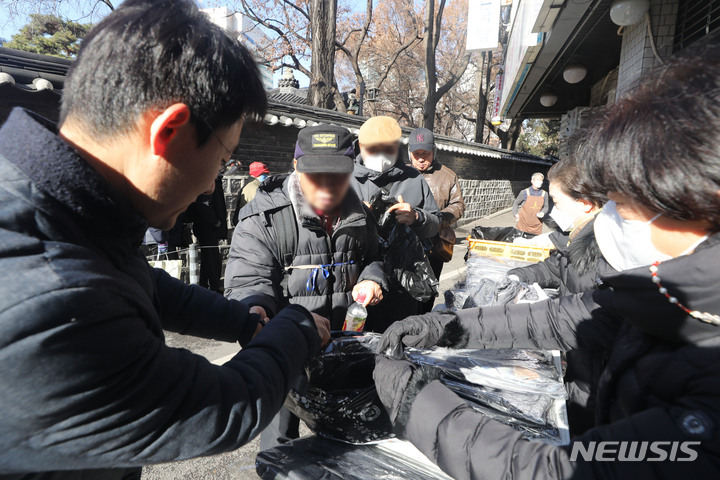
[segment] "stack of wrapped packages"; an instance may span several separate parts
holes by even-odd
[[[336,479],[364,480],[369,479],[399,480],[403,479],[448,478],[409,444],[392,439],[394,435],[388,416],[377,395],[372,377],[379,336],[371,333],[356,335],[343,332],[337,334],[325,351],[305,366],[309,386],[303,391],[291,391],[285,405],[303,420],[317,436],[301,439],[259,454],[257,460],[257,471],[261,478]],[[404,359],[423,366],[440,370],[442,382],[480,412],[515,428],[530,440],[562,445],[569,442],[565,404],[566,393],[563,385],[558,352],[529,350],[453,350],[437,347],[428,349],[404,349]]]

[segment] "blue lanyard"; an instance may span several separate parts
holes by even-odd
[[[331,273],[330,269],[338,266],[354,264],[354,261],[347,262],[342,262],[330,264],[319,265],[312,270],[309,278],[306,283],[306,291],[314,291],[316,287],[316,282],[318,274],[321,270],[323,278],[328,279]]]

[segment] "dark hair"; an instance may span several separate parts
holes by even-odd
[[[162,109],[174,103],[184,103],[189,107],[192,121],[198,132],[199,143],[204,145],[213,130],[231,125],[244,116],[262,116],[265,112],[267,100],[258,69],[247,49],[209,20],[190,0],[127,0],[95,27],[83,41],[77,58],[70,70],[63,93],[60,120],[61,124],[69,118],[79,121],[97,139],[104,139],[133,130],[140,116],[151,109]]]
[[[548,172],[548,178],[549,182],[558,183],[563,192],[575,200],[587,200],[597,208],[601,208],[607,201],[607,194],[606,190],[595,182],[579,168],[575,157],[571,156],[553,165]]]
[[[720,231],[720,88],[720,35],[716,31],[669,60],[667,64],[643,78],[643,83],[630,94],[605,110],[595,119],[579,151],[583,169],[597,182],[607,189],[627,195],[651,210],[678,220],[705,220],[711,223],[713,231]]]

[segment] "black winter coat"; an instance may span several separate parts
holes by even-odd
[[[530,283],[537,282],[542,288],[557,288],[561,296],[581,293],[598,288],[598,280],[603,276],[616,272],[603,257],[595,238],[594,219],[584,226],[570,243],[567,235],[557,232],[552,233],[550,237],[556,248],[546,260],[529,266],[510,270],[508,274],[517,275],[521,281]],[[604,367],[607,359],[607,353],[603,351],[598,355],[585,350],[573,350],[566,352],[567,366],[565,377],[565,383],[569,396],[567,404],[572,433],[583,433],[594,425],[594,393],[597,376]]]
[[[537,283],[544,288],[557,288],[561,296],[583,292],[597,288],[597,281],[601,276],[616,272],[602,256],[594,234],[594,219],[583,227],[573,240],[569,242],[567,236],[556,231],[549,236],[555,247],[549,257],[542,262],[508,271],[508,275],[517,275],[521,281],[528,283]]]
[[[227,213],[221,177],[217,177],[215,181],[215,188],[212,194],[206,195],[200,195],[194,203],[189,206],[185,214],[185,222],[193,222],[193,232],[201,246],[207,245],[212,246],[217,245],[219,240],[227,238],[228,234],[227,217]]]
[[[185,285],[162,271],[150,268],[138,248],[147,225],[124,199],[67,144],[57,136],[51,123],[16,108],[0,131],[0,302],[0,479],[36,479],[121,478],[130,468],[234,450],[261,432],[276,414],[303,362],[319,349],[319,336],[307,310],[297,308],[280,315],[250,342],[258,320],[248,316],[248,307],[198,287]],[[240,353],[223,366],[214,366],[201,356],[165,345],[162,329],[246,345]]]
[[[240,222],[235,229],[225,275],[225,294],[228,298],[242,300],[251,305],[261,306],[272,316],[285,304],[297,304],[330,319],[333,331],[342,328],[348,306],[353,302],[352,289],[359,281],[372,280],[388,290],[387,282],[379,256],[379,243],[376,225],[372,216],[350,188],[343,203],[341,218],[331,234],[327,234],[319,217],[305,201],[295,173],[288,176],[271,177],[260,186],[254,199],[242,209],[239,215]],[[269,214],[283,208],[291,208],[298,223],[287,230],[297,232],[293,268],[285,271],[280,257],[278,231],[272,224]],[[327,279],[319,265],[326,265]],[[286,289],[280,285],[285,277]]]
[[[595,428],[574,439],[588,446],[590,441],[696,441],[697,460],[690,462],[602,462],[570,461],[571,447],[557,447],[524,440],[517,431],[477,413],[437,380],[420,391],[412,407],[406,435],[421,450],[457,480],[540,478],[584,479],[605,478],[720,478],[720,327],[691,317],[660,294],[648,266],[603,277],[605,289],[529,305],[466,310],[458,312],[467,336],[457,346],[496,348],[584,349],[607,352],[609,359],[606,367],[596,379],[598,391]],[[720,235],[716,235],[697,248],[695,253],[662,263],[658,271],[664,286],[684,304],[699,311],[720,315],[720,268]]]
[[[440,211],[429,186],[420,172],[404,163],[399,159],[393,167],[382,173],[366,168],[362,162],[362,158],[359,154],[355,161],[354,171],[351,185],[361,200],[367,202],[381,189],[387,190],[391,197],[397,197],[402,194],[403,200],[419,211],[419,219],[411,226],[421,240],[433,238],[438,234],[440,223]]]

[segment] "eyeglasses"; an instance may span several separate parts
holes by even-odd
[[[202,121],[211,133],[215,138],[227,152],[231,157],[233,153],[233,151],[228,148],[222,140],[216,133],[205,119],[201,119]]]

